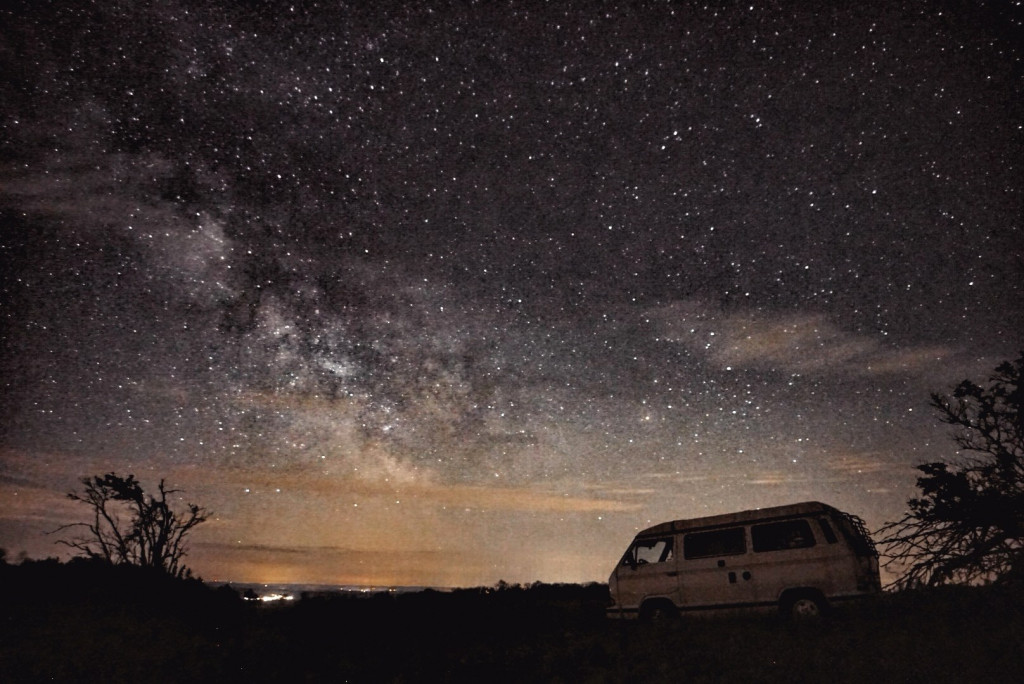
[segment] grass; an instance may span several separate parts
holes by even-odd
[[[837,611],[830,619],[810,624],[790,624],[772,615],[677,621],[666,624],[619,623],[603,617],[608,590],[602,585],[544,585],[359,597],[331,596],[308,597],[287,606],[256,606],[227,589],[214,590],[198,582],[169,582],[95,568],[41,563],[3,566],[0,645],[0,681],[57,681],[230,682],[234,681],[467,682],[903,682],[1017,681],[1024,668],[1024,601],[1019,587],[949,588],[892,595]]]

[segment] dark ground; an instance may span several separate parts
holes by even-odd
[[[608,591],[603,585],[539,585],[362,597],[316,596],[273,608],[244,601],[232,588],[213,589],[197,581],[170,581],[83,563],[59,564],[54,561],[29,561],[18,566],[0,565],[0,681],[179,682],[207,681],[428,682],[1018,682],[1024,667],[1024,594],[1019,587],[956,588],[891,595],[841,611],[815,624],[789,624],[773,615],[654,624],[622,624],[606,620],[603,613]]]

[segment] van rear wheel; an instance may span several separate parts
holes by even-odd
[[[792,621],[810,621],[819,619],[826,614],[827,604],[823,597],[815,593],[808,592],[793,595],[788,597],[783,601],[782,608],[783,615]]]

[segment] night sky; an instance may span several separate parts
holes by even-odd
[[[88,512],[65,496],[83,475],[132,472],[153,489],[162,477],[215,514],[194,532],[188,563],[205,580],[443,586],[604,580],[636,530],[661,521],[816,499],[861,515],[872,529],[899,516],[915,490],[915,464],[956,455],[949,432],[928,406],[928,393],[989,372],[1024,349],[1024,6],[1018,2],[711,3],[486,2],[32,2],[0,11],[0,309],[3,345],[0,444],[0,544],[10,557],[68,556],[47,532]]]

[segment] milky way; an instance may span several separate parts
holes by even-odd
[[[956,455],[953,444],[928,407],[928,393],[986,373],[1024,347],[1022,204],[1024,11],[1018,3],[862,3],[851,9],[812,9],[811,4],[570,3],[336,3],[26,3],[0,13],[2,152],[0,171],[4,399],[0,470],[0,543],[10,554],[59,555],[50,530],[83,514],[63,496],[83,475],[132,471],[149,487],[163,477],[217,514],[195,532],[189,563],[208,579],[366,584],[469,585],[496,581],[601,581],[636,529],[661,520],[817,498],[860,514],[874,527],[899,515],[914,486],[913,464]]]

